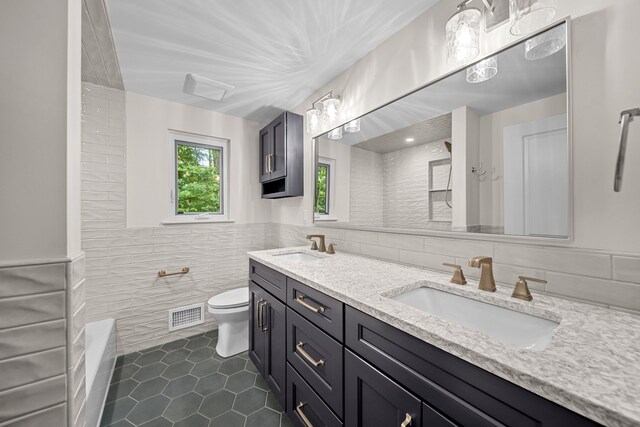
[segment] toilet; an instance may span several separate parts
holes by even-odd
[[[249,292],[248,287],[243,287],[221,293],[212,297],[208,301],[208,310],[214,317],[217,321],[219,326],[218,339],[216,347],[216,352],[223,357],[229,357],[243,352],[248,350],[249,308]]]

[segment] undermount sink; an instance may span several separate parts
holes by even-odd
[[[299,262],[314,261],[322,258],[315,256],[302,252],[295,252],[293,253],[289,253],[273,255],[275,257],[277,257],[283,260]]]
[[[484,333],[506,343],[525,349],[536,351],[542,351],[548,346],[559,323],[554,321],[520,312],[431,288],[421,287],[391,298],[438,317]]]

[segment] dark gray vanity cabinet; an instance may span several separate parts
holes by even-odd
[[[286,306],[279,300],[251,281],[249,285],[250,295],[250,305],[249,356],[282,406],[285,402],[286,356]]]
[[[303,120],[302,116],[289,112],[284,112],[259,132],[260,156],[260,180],[262,187],[262,198],[276,198],[295,197],[303,195]]]

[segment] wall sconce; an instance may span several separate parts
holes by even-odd
[[[335,96],[333,90],[312,103],[312,108],[306,111],[306,132],[312,135],[316,133],[320,128],[337,124],[339,117],[341,100],[339,96]]]
[[[511,27],[510,32],[514,35],[525,35],[535,31],[544,26],[552,22],[557,12],[557,0],[509,0],[510,6]]]

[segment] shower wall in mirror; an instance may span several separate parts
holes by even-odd
[[[459,231],[558,238],[567,238],[570,233],[570,212],[567,69],[567,22],[556,26],[434,83],[317,138],[317,152],[315,214],[316,221],[332,221],[349,227]]]

